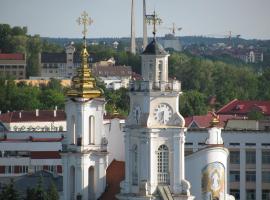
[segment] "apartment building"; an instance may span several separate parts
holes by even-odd
[[[229,175],[228,180],[230,180],[228,187],[230,189],[229,193],[234,196],[236,200],[270,200],[270,132],[264,131],[222,131],[222,135],[225,147],[229,149],[230,153],[230,158]],[[207,129],[202,130],[188,130],[186,139],[185,154],[187,156],[205,147],[205,141],[208,134]]]
[[[17,53],[0,53],[0,76],[10,76],[15,78],[16,79],[25,79],[26,77],[26,58],[25,54]]]

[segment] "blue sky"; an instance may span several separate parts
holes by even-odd
[[[93,18],[94,23],[91,27],[87,37],[130,37],[130,10],[131,0],[0,0],[0,23],[7,23],[13,26],[27,26],[30,34],[40,34],[41,36],[60,37],[81,37],[81,28],[76,24],[76,20],[84,10]],[[161,36],[168,32],[164,27],[170,27],[173,22],[178,26],[184,29],[180,32],[176,34],[181,35],[195,35],[218,36],[227,35],[230,30],[235,34],[241,34],[243,38],[247,38],[270,39],[270,27],[269,23],[270,17],[270,0],[147,0],[147,13],[152,13],[154,9],[163,20],[163,25],[159,28],[158,35]],[[142,37],[142,0],[135,0],[136,8],[136,36]]]

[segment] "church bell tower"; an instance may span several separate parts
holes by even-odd
[[[157,41],[155,37],[156,31],[156,25],[161,22],[154,11],[154,15],[147,15],[147,19],[154,27],[153,33],[155,38],[148,44],[141,56],[142,64],[141,63],[143,81],[133,81],[131,88],[130,95],[130,112],[126,124],[126,128],[124,137],[125,143],[125,179],[121,184],[121,193],[116,196],[121,200],[146,200],[155,199],[160,200],[164,199],[185,200],[190,200],[195,198],[190,195],[190,186],[189,182],[185,180],[184,157],[185,131],[184,127],[185,123],[184,119],[179,112],[179,96],[181,92],[181,86],[180,82],[174,79],[172,80],[168,78],[168,59],[169,55]]]
[[[96,87],[96,83],[88,65],[88,59],[89,55],[87,50],[86,39],[87,30],[86,26],[91,24],[92,20],[88,16],[88,15],[85,11],[78,20],[79,24],[83,25],[84,44],[81,53],[81,65],[77,71],[77,75],[72,78],[72,89],[67,92],[67,101],[65,107],[67,118],[67,135],[63,142],[62,161],[64,169],[63,172],[63,191],[65,200],[94,200],[98,199],[105,189],[106,183],[106,171],[108,163],[107,143],[104,137],[103,118],[105,107],[105,99],[101,97],[102,93],[100,89]]]

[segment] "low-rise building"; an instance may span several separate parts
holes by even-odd
[[[116,66],[113,58],[108,59],[110,60],[105,61],[101,61],[92,65],[92,72],[94,76],[99,78],[105,84],[106,88],[116,90],[122,87],[127,88],[129,87],[129,83],[132,77],[132,70],[130,66]]]
[[[25,54],[17,53],[0,53],[0,76],[11,76],[15,78],[16,79],[25,79],[26,77],[26,58]]]
[[[34,132],[41,131],[66,131],[66,115],[64,111],[60,110],[40,110],[36,109],[35,111],[17,111],[4,113],[0,115],[0,122],[10,131],[36,131]]]
[[[41,77],[48,78],[59,78],[61,79],[66,78],[70,78],[74,76],[76,72],[76,70],[80,65],[80,55],[75,52],[75,48],[73,43],[71,43],[65,47],[65,52],[61,53],[50,53],[42,52],[40,56],[41,76]]]

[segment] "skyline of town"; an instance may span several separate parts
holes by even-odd
[[[94,21],[93,25],[90,28],[90,32],[87,37],[99,38],[97,37],[130,37],[130,13],[131,1],[117,0],[110,2],[103,0],[98,1],[94,0],[88,1],[66,1],[60,0],[55,2],[45,1],[47,2],[28,0],[22,2],[1,0],[0,17],[2,23],[6,23],[15,26],[27,26],[30,34],[38,34],[44,37],[71,37],[79,38],[82,32],[76,23],[76,19],[83,10],[86,10]],[[208,0],[202,2],[188,1],[184,0],[178,1],[174,0],[169,3],[159,0],[147,0],[147,13],[152,13],[154,9],[163,20],[163,24],[159,27],[158,36],[162,36],[170,31],[167,28],[171,27],[173,23],[182,28],[181,32],[175,34],[180,36],[193,35],[198,35],[219,37],[228,35],[230,30],[234,35],[241,35],[243,38],[270,39],[270,30],[266,20],[270,15],[267,9],[270,5],[270,1],[264,0],[257,2],[250,0],[242,0],[235,2],[231,0],[215,2]],[[142,37],[142,1],[135,1],[136,11],[136,37]],[[9,12],[12,8],[13,12]]]

